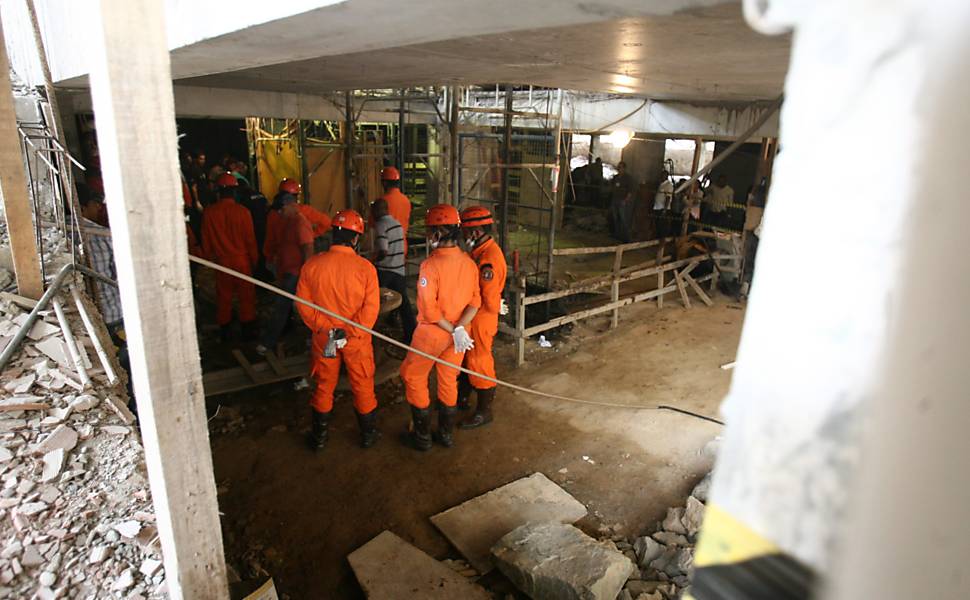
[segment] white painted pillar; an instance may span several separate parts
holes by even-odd
[[[731,389],[722,411],[727,421],[710,502],[821,575],[832,598],[907,598],[960,599],[970,597],[967,561],[970,556],[970,434],[970,368],[970,275],[965,248],[970,209],[965,174],[969,172],[970,98],[970,6],[965,0],[832,1],[748,0],[745,11],[760,30],[775,33],[794,27],[794,44],[781,117],[781,136],[754,280]]]
[[[204,404],[180,190],[173,94],[165,25],[164,3],[123,0],[100,0],[91,67],[91,85],[103,174],[130,355],[132,373],[170,597],[174,599],[228,599],[226,571]]]

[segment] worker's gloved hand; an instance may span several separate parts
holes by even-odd
[[[504,316],[509,314],[509,307],[504,298],[502,298],[500,303],[500,307],[499,314]]]
[[[344,348],[347,344],[347,339],[337,339],[334,344],[336,348],[336,349],[340,349]]]
[[[454,329],[453,334],[454,348],[456,353],[463,353],[473,348],[474,346],[474,342],[463,326],[459,326]]]

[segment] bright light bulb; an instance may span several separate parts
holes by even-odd
[[[626,130],[615,130],[606,136],[605,141],[614,147],[622,149],[631,141],[634,135],[632,131]]]

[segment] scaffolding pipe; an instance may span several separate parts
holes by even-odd
[[[353,172],[354,140],[355,135],[354,130],[354,120],[352,100],[352,92],[348,90],[345,94],[345,145],[346,149],[345,166],[346,188],[346,207],[352,209],[356,208],[354,204],[353,179]]]
[[[71,294],[76,305],[82,322],[99,358],[99,360],[108,378],[110,384],[114,385],[118,381],[118,377],[110,362],[108,355],[95,328],[82,299],[76,285],[71,284],[70,287]]]
[[[59,299],[55,297],[51,302],[55,311],[56,316],[66,343],[70,357],[81,380],[82,385],[85,389],[92,383],[85,367],[69,323],[64,313],[63,308]]]
[[[449,165],[451,176],[451,203],[456,206],[459,206],[460,194],[460,183],[459,154],[460,150],[459,145],[459,87],[453,86],[449,89],[450,109],[450,130]]]
[[[501,222],[500,237],[500,246],[504,254],[508,250],[509,224],[509,211],[511,180],[511,168],[505,168],[502,173],[501,186],[501,197],[502,201],[500,215]],[[512,164],[511,156],[513,108],[514,97],[511,84],[506,84],[504,123],[504,132],[501,157],[503,165],[507,166]],[[498,93],[498,86],[496,86],[496,96]]]

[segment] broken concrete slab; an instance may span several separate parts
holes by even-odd
[[[458,598],[474,600],[487,600],[492,597],[489,593],[389,531],[385,531],[349,555],[348,560],[361,586],[369,600],[395,600],[400,598],[449,600]]]
[[[490,553],[492,546],[501,538],[519,526],[531,523],[574,523],[587,515],[587,508],[540,472],[520,479],[431,517],[432,522],[462,554],[479,573],[485,574],[493,569]]]
[[[598,542],[572,525],[556,523],[539,523],[520,526],[499,540],[491,551],[497,567],[521,590],[535,600],[614,600],[636,567],[632,561],[609,545]]]
[[[48,482],[57,478],[63,467],[65,456],[65,450],[60,448],[46,453],[43,458],[43,469],[41,478],[41,482]]]
[[[634,548],[640,567],[646,567],[663,553],[665,546],[647,536],[635,539]]]
[[[59,449],[69,451],[76,446],[78,439],[78,433],[73,429],[65,425],[59,425],[51,434],[33,448],[33,453],[38,454],[44,454]]]
[[[684,525],[682,519],[684,512],[684,508],[680,507],[668,508],[665,518],[661,526],[664,530],[679,534],[686,534],[687,530]]]
[[[693,496],[689,496],[687,502],[682,519],[688,535],[695,536],[699,531],[703,521],[705,509],[705,505]]]

